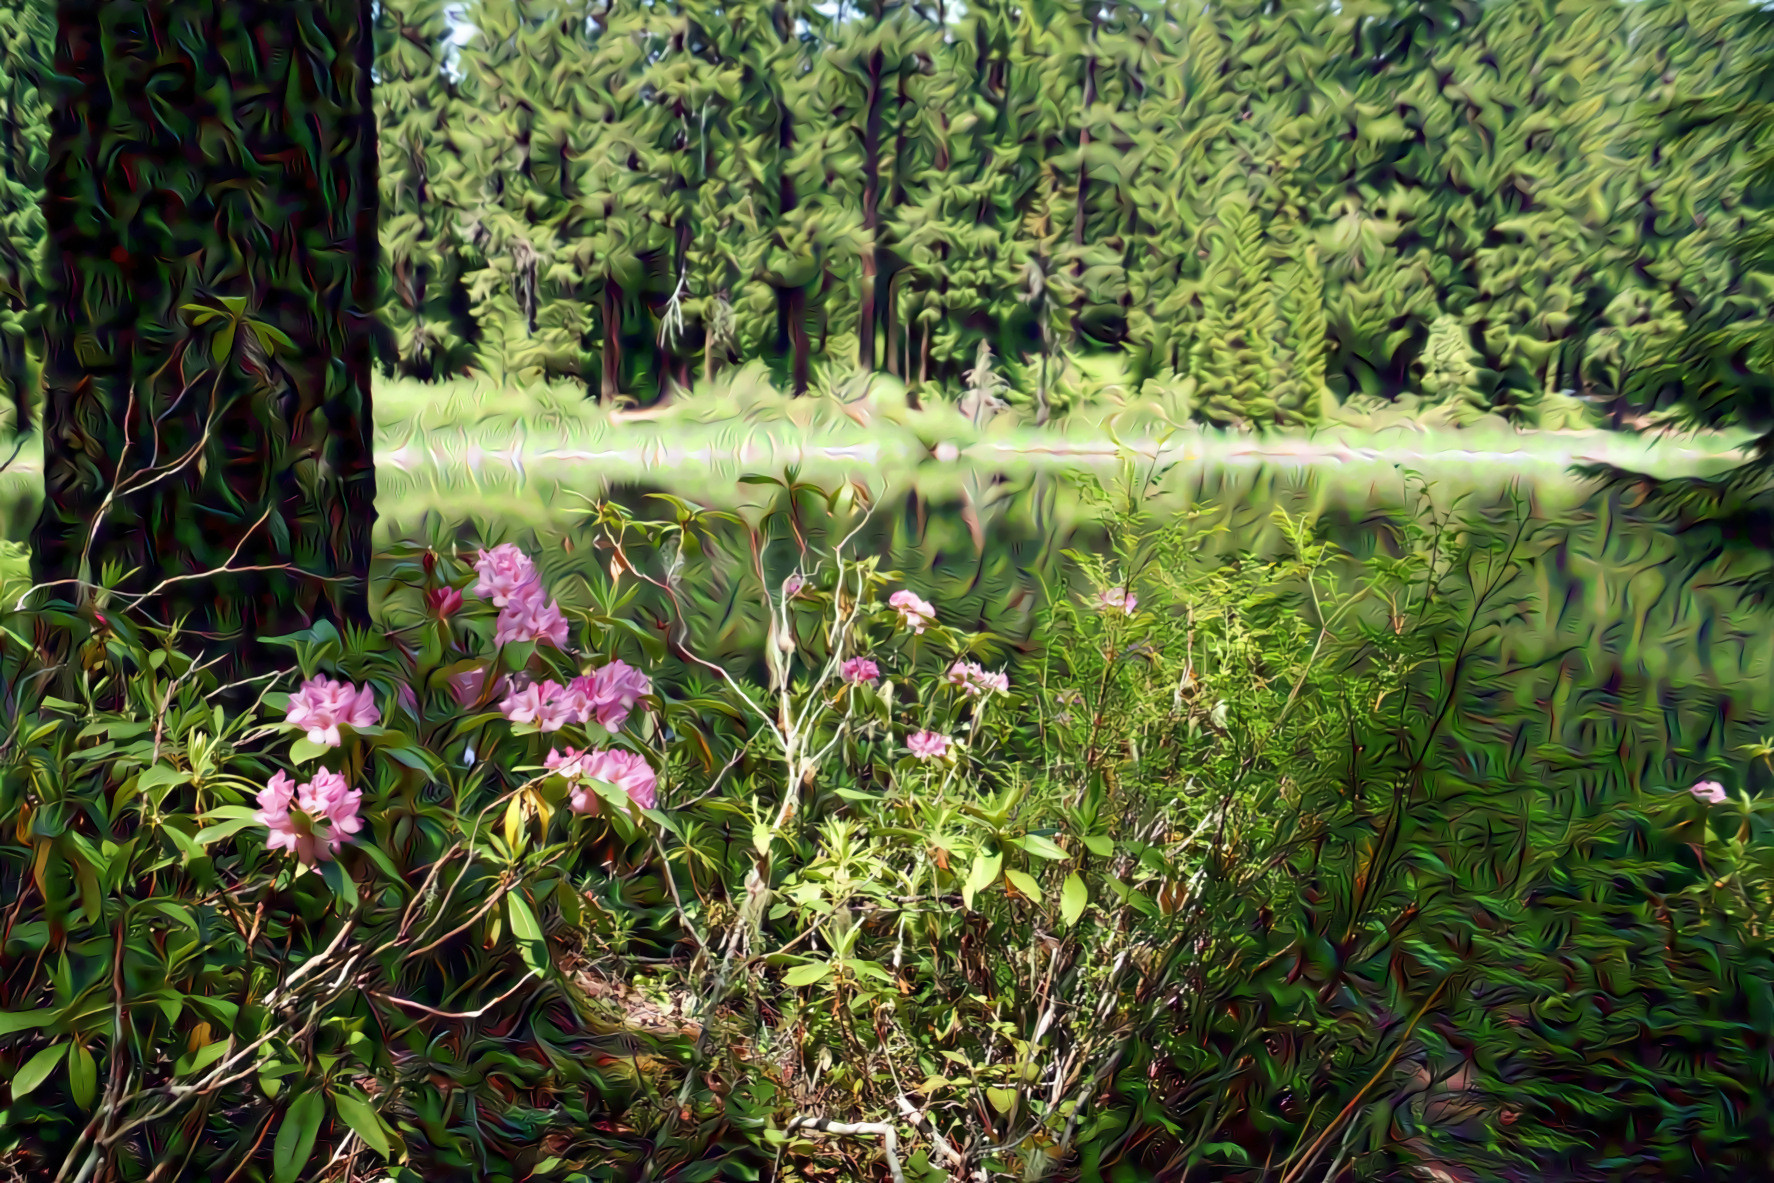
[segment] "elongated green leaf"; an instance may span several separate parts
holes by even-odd
[[[392,1157],[393,1149],[386,1130],[376,1113],[366,1102],[347,1092],[340,1092],[333,1095],[334,1106],[340,1117],[365,1143],[385,1158]]]
[[[285,1114],[274,1143],[273,1154],[273,1183],[295,1183],[311,1154],[325,1111],[325,1101],[322,1093],[317,1090],[304,1093],[293,1099]]]
[[[1062,889],[1060,904],[1061,919],[1069,926],[1075,925],[1081,917],[1088,903],[1088,890],[1078,874],[1074,872],[1067,876]]]
[[[1062,861],[1070,858],[1066,851],[1045,836],[1030,834],[1020,839],[1020,845],[1027,851],[1034,856],[1053,861]]]
[[[76,1106],[83,1111],[90,1111],[97,1097],[97,1065],[92,1053],[82,1045],[72,1044],[68,1048],[67,1058],[71,1090]]]
[[[1042,902],[1043,894],[1038,882],[1031,876],[1025,872],[1014,869],[1005,871],[1005,876],[1009,883],[1021,894],[1033,902],[1038,903]]]
[[[236,327],[234,323],[229,323],[218,330],[212,341],[212,358],[218,365],[222,364],[227,360],[231,353],[236,333]]]
[[[195,842],[200,847],[205,847],[230,836],[248,827],[259,824],[251,817],[230,819],[217,825],[207,827],[196,833]]]
[[[997,879],[1002,865],[1002,856],[994,854],[990,855],[982,850],[976,854],[966,881],[963,886],[963,895],[965,906],[972,909],[974,896]]]
[[[176,769],[166,764],[158,764],[141,773],[137,782],[137,790],[144,792],[152,788],[169,785],[178,785],[186,783],[191,779],[191,772]]]
[[[21,1067],[9,1083],[11,1095],[15,1102],[28,1095],[46,1080],[66,1055],[67,1045],[57,1044],[40,1051]]]
[[[355,882],[339,863],[334,860],[320,864],[320,872],[324,880],[347,912],[356,910],[359,898]]]
[[[49,1025],[58,1013],[55,1008],[42,1008],[37,1010],[18,1012],[0,1012],[0,1035],[12,1034],[20,1031],[36,1029]]]
[[[305,736],[296,740],[291,747],[290,758],[293,763],[299,764],[306,763],[318,758],[328,750],[328,745],[313,742]]]
[[[785,973],[783,979],[784,985],[794,988],[804,987],[819,982],[830,975],[833,967],[830,962],[813,962],[794,967]]]
[[[511,930],[527,966],[539,976],[545,976],[548,964],[548,953],[542,929],[529,905],[518,892],[514,891],[507,896]]]

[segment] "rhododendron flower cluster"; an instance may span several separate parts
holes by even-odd
[[[496,645],[534,641],[545,641],[557,648],[565,648],[570,628],[556,601],[546,599],[546,593],[539,583],[522,589],[507,603],[496,621],[494,640]]]
[[[340,746],[342,741],[339,730],[341,724],[359,728],[377,725],[381,719],[368,684],[359,689],[350,684],[323,677],[308,679],[291,697],[287,709],[286,722],[303,729],[309,741],[327,746]]]
[[[949,737],[926,730],[914,733],[908,737],[908,747],[914,757],[923,760],[942,758],[947,752],[952,741]]]
[[[357,833],[363,825],[359,814],[362,792],[348,789],[343,775],[323,769],[316,772],[311,782],[297,786],[285,772],[276,773],[257,797],[260,808],[253,819],[270,830],[266,845],[269,850],[289,850],[305,867],[330,859],[343,846],[344,836]]]
[[[1099,604],[1103,609],[1111,611],[1120,611],[1129,616],[1135,613],[1138,601],[1137,596],[1131,591],[1125,588],[1111,588],[1102,592],[1099,597]]]
[[[1720,804],[1726,802],[1728,798],[1724,788],[1718,782],[1706,781],[1701,781],[1692,786],[1689,791],[1698,799],[1709,804]]]
[[[968,696],[976,696],[985,693],[1008,693],[1008,676],[1002,672],[989,672],[977,663],[956,661],[948,673],[949,684],[959,686]]]
[[[557,731],[568,722],[582,724],[594,719],[606,729],[615,730],[621,727],[640,697],[651,692],[651,683],[647,676],[618,659],[588,674],[577,677],[564,686],[552,680],[509,688],[499,708],[508,720],[515,723],[536,723],[541,731]]]
[[[476,562],[479,579],[473,589],[476,595],[486,598],[502,610],[496,622],[494,641],[496,645],[544,640],[558,648],[565,648],[568,636],[568,624],[555,601],[548,599],[534,563],[514,545],[508,543],[480,552]]]
[[[840,668],[840,674],[845,682],[853,684],[878,681],[880,677],[879,667],[873,660],[859,655],[845,661]]]
[[[935,607],[909,590],[902,590],[889,596],[889,605],[899,612],[903,624],[917,634],[921,634],[927,625],[935,622]]]
[[[540,584],[540,577],[532,561],[515,545],[507,543],[480,552],[475,565],[480,577],[473,590],[476,595],[490,600],[497,607],[506,607],[521,591]]]
[[[606,782],[623,790],[637,804],[647,809],[655,808],[657,777],[651,766],[638,754],[618,749],[597,749],[581,752],[569,747],[562,752],[551,749],[544,762],[545,767],[572,781],[595,780]],[[577,785],[570,792],[570,807],[575,813],[595,812],[597,799],[590,786]]]

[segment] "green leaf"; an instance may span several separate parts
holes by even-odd
[[[259,339],[267,354],[274,354],[273,344],[292,354],[297,348],[289,336],[274,326],[254,321],[249,323],[249,327]]]
[[[310,1155],[325,1113],[325,1097],[318,1091],[311,1091],[296,1097],[287,1110],[275,1140],[273,1152],[273,1183],[295,1183]]]
[[[1052,861],[1061,861],[1069,859],[1070,855],[1050,839],[1042,835],[1029,834],[1019,840],[1019,844],[1032,855]]]
[[[324,881],[340,901],[347,912],[355,911],[358,905],[359,899],[355,882],[335,860],[320,864],[320,872]]]
[[[342,1120],[372,1148],[385,1158],[392,1158],[393,1148],[381,1120],[369,1104],[350,1093],[340,1092],[333,1095],[334,1106]]]
[[[97,1098],[97,1064],[91,1052],[79,1044],[71,1044],[67,1054],[71,1092],[76,1105],[81,1111],[90,1110]]]
[[[7,1035],[22,1031],[36,1029],[49,1025],[59,1012],[54,1008],[42,1008],[37,1010],[18,1012],[0,1012],[0,1035]]]
[[[846,969],[859,978],[868,977],[889,985],[894,984],[895,980],[888,970],[875,961],[863,959],[846,959],[843,963]]]
[[[1078,874],[1074,872],[1067,876],[1062,889],[1060,904],[1061,918],[1067,926],[1075,925],[1081,917],[1088,903],[1088,890]]]
[[[361,851],[392,883],[405,885],[404,878],[387,854],[373,843],[366,843],[354,848]]]
[[[329,750],[329,746],[324,744],[316,743],[303,736],[295,741],[292,745],[290,756],[292,762],[298,764],[306,763],[319,757]]]
[[[220,329],[212,340],[212,357],[217,365],[223,364],[231,354],[236,332],[236,327],[234,323],[229,323]]]
[[[258,824],[253,818],[236,818],[199,830],[194,840],[199,847],[204,847],[236,833],[245,828]]]
[[[137,791],[144,792],[155,787],[180,785],[189,782],[192,773],[177,769],[165,764],[158,764],[141,773],[137,782]]]
[[[1084,845],[1094,854],[1105,859],[1113,855],[1114,844],[1111,838],[1105,835],[1093,835],[1083,838]]]
[[[1016,890],[1034,903],[1040,904],[1043,899],[1043,893],[1037,881],[1027,873],[1019,870],[1012,869],[1005,872],[1005,877]]]
[[[40,1051],[15,1073],[10,1083],[11,1096],[14,1102],[23,1098],[44,1082],[65,1056],[66,1045],[57,1044]]]
[[[543,932],[532,910],[519,893],[514,891],[507,898],[512,933],[518,944],[520,954],[529,968],[539,976],[546,976],[548,961],[547,947]]]
[[[982,849],[975,856],[966,881],[963,886],[964,905],[971,910],[975,894],[997,880],[1002,864],[1002,856],[994,854],[989,855]]]
[[[812,962],[792,968],[783,976],[783,984],[794,989],[809,986],[824,979],[830,975],[833,967],[830,962]]]
[[[1016,1091],[1008,1088],[989,1087],[984,1090],[988,1101],[1000,1115],[1009,1115],[1016,1104],[1017,1095]]]

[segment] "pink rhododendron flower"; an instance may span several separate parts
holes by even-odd
[[[462,607],[463,597],[457,589],[449,587],[435,588],[426,593],[425,600],[429,612],[440,620],[448,619]]]
[[[656,803],[656,773],[639,754],[617,749],[599,749],[580,753],[569,747],[563,755],[552,750],[545,762],[546,766],[573,780],[598,780],[617,786],[642,808],[653,808]],[[575,786],[570,793],[570,808],[577,813],[593,813],[597,807],[597,796],[589,786]]]
[[[400,683],[396,689],[396,700],[398,705],[417,719],[418,713],[418,705],[416,697],[411,687],[405,683]]]
[[[784,594],[786,598],[794,598],[806,587],[806,580],[801,574],[797,573],[789,576],[784,585]]]
[[[545,732],[558,730],[568,722],[584,722],[584,717],[577,709],[577,700],[568,689],[551,680],[542,683],[542,703],[536,719],[539,729]]]
[[[926,730],[908,736],[908,748],[915,757],[922,760],[939,758],[945,755],[952,741],[949,737]]]
[[[840,669],[841,677],[848,683],[874,682],[879,680],[880,672],[876,663],[867,657],[856,656],[844,662]]]
[[[254,815],[255,822],[271,830],[266,845],[271,850],[287,849],[294,852],[297,845],[298,833],[289,815],[296,789],[295,784],[286,773],[279,771],[270,779],[265,788],[258,793],[257,798],[260,808]]]
[[[1728,799],[1726,792],[1719,783],[1710,781],[1701,781],[1692,786],[1689,791],[1698,799],[1709,804],[1716,804],[1725,803]]]
[[[514,723],[534,723],[542,711],[545,687],[555,685],[551,683],[536,683],[509,689],[498,708],[508,721]]]
[[[253,819],[270,830],[266,845],[269,850],[289,850],[305,867],[329,860],[343,846],[344,836],[357,833],[363,825],[359,814],[362,792],[348,789],[343,775],[323,769],[316,773],[311,783],[296,785],[286,773],[277,772],[258,795],[259,808]]]
[[[950,684],[960,687],[968,696],[975,696],[986,692],[1008,693],[1008,676],[1001,672],[987,672],[978,663],[957,661],[950,669],[947,676]]]
[[[927,624],[935,622],[935,608],[909,590],[902,590],[889,596],[889,605],[900,613],[903,624],[917,634],[921,634]]]
[[[621,727],[641,696],[651,693],[651,684],[646,675],[618,659],[611,662],[593,672],[589,689],[598,723],[607,729],[614,730]]]
[[[583,724],[595,717],[597,703],[595,678],[591,675],[581,675],[572,679],[561,691],[558,698],[562,710],[569,713],[570,721]]]
[[[539,576],[533,562],[513,544],[508,543],[480,552],[475,564],[480,577],[473,590],[476,595],[490,600],[496,607],[505,607],[524,590],[532,586],[539,586]]]
[[[564,648],[568,638],[568,624],[555,601],[546,599],[546,593],[538,582],[520,590],[506,605],[497,619],[494,640],[495,645],[545,640],[557,648]]]
[[[1102,592],[1099,597],[1099,604],[1103,609],[1111,611],[1120,611],[1129,616],[1134,615],[1138,601],[1136,594],[1125,588],[1111,588]]]
[[[544,760],[544,765],[548,770],[557,771],[564,777],[571,779],[579,775],[581,757],[585,754],[569,746],[562,751],[551,748]]]
[[[380,714],[375,705],[371,687],[367,684],[360,689],[325,677],[316,677],[305,682],[290,699],[285,721],[303,729],[311,742],[328,746],[340,746],[339,726],[367,727],[379,724]]]

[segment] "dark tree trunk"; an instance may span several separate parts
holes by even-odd
[[[621,316],[623,289],[613,278],[606,277],[603,285],[601,317],[604,329],[604,341],[601,359],[602,364],[599,401],[612,403],[619,392],[621,373]]]
[[[127,593],[145,592],[166,580],[227,567],[232,573],[172,583],[142,604],[148,617],[165,625],[185,615],[198,649],[223,656],[224,681],[289,666],[290,650],[264,642],[322,620],[366,629],[375,483],[372,452],[371,345],[378,275],[376,130],[370,90],[371,30],[369,0],[154,0],[133,4],[60,0],[55,68],[73,88],[52,110],[45,208],[48,236],[44,442],[45,503],[32,540],[35,581],[96,579],[107,566],[138,570],[119,585]],[[194,328],[182,305],[221,308],[224,298],[242,302],[244,315],[284,333],[295,346],[265,363],[250,331],[240,331],[218,364],[211,350],[220,319]],[[51,595],[72,601],[89,593],[64,584]],[[93,528],[120,468],[116,499]]]
[[[789,321],[793,394],[798,397],[806,393],[810,384],[810,345],[807,321],[807,290],[805,284],[790,289],[787,310]]]
[[[880,177],[881,84],[884,67],[884,53],[877,48],[868,58],[868,79],[863,141],[864,162],[863,227],[866,240],[862,258],[858,355],[858,366],[865,372],[873,372],[876,366],[876,323],[878,319],[877,294],[879,263],[875,241],[879,231]]]

